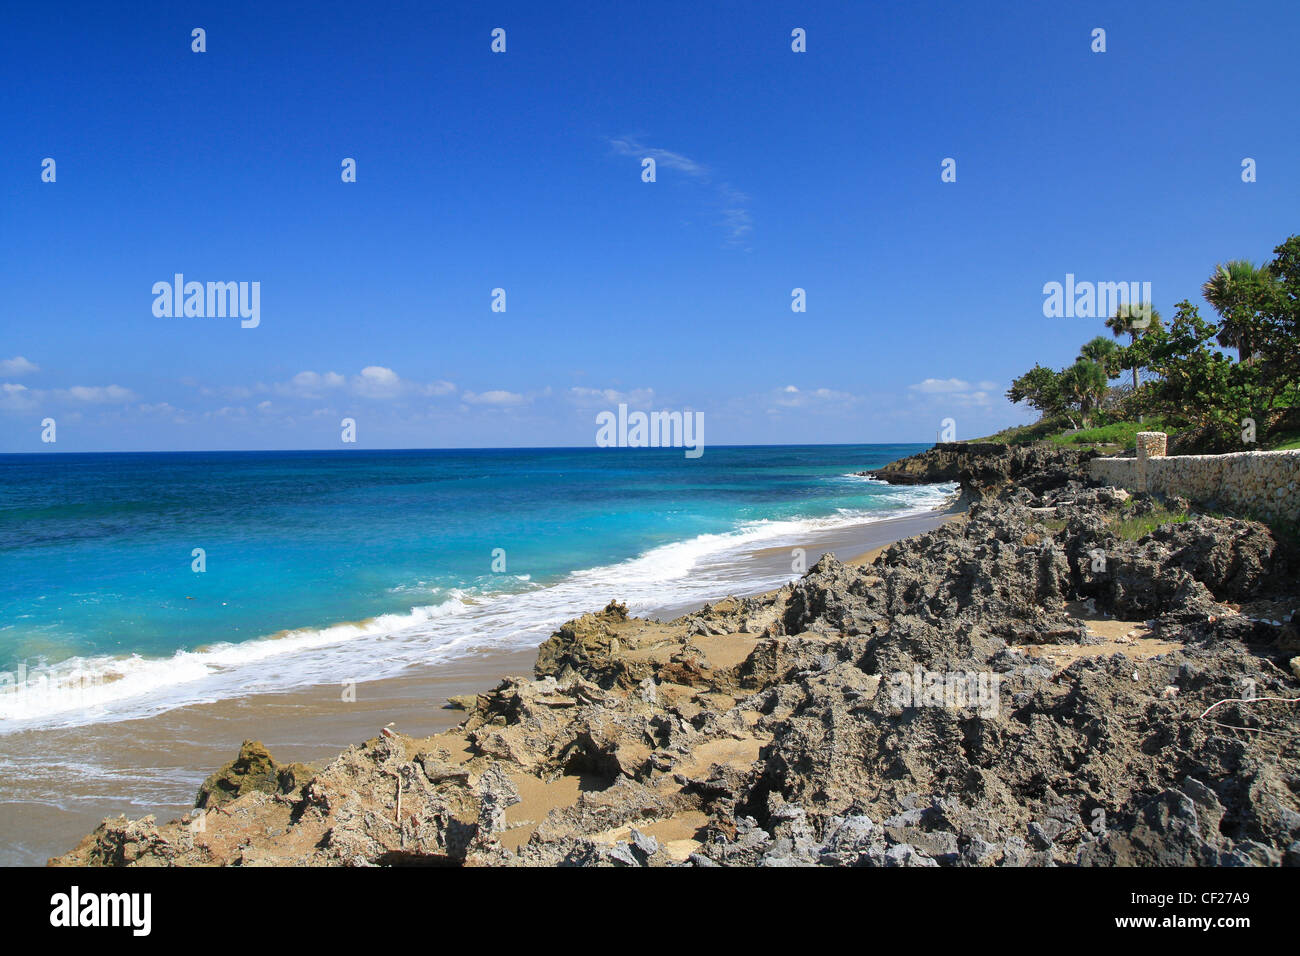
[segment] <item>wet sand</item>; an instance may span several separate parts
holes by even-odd
[[[50,856],[70,850],[106,816],[124,813],[132,818],[154,813],[161,821],[181,816],[192,807],[197,788],[207,775],[234,758],[243,739],[261,739],[279,761],[325,761],[349,746],[377,735],[390,722],[406,735],[425,736],[448,729],[460,721],[463,712],[443,706],[449,697],[487,690],[508,675],[531,675],[536,649],[491,650],[429,668],[414,668],[399,677],[355,685],[355,701],[346,700],[339,684],[321,685],[284,693],[262,694],[176,709],[141,719],[73,728],[26,731],[0,736],[0,746],[23,770],[0,781],[0,865],[43,865]],[[751,594],[740,582],[754,578],[754,561],[770,572],[798,578],[796,549],[802,549],[807,568],[828,550],[844,561],[870,557],[893,541],[928,531],[955,517],[952,510],[884,520],[795,538],[783,546],[758,549],[727,563],[701,563],[694,572],[717,582],[716,597]],[[699,604],[658,607],[648,615],[665,621],[698,608]],[[572,616],[600,608],[574,607]]]

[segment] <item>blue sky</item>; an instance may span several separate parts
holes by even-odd
[[[1101,320],[1043,318],[1043,284],[1052,280],[1149,281],[1161,312],[1197,290],[1218,260],[1263,259],[1300,224],[1300,125],[1295,114],[1294,61],[1300,6],[1291,1],[1178,3],[775,3],[535,4],[8,4],[0,18],[0,310],[0,452],[339,447],[341,417],[355,417],[360,447],[593,445],[596,412],[617,406],[704,411],[707,443],[930,441],[945,416],[968,438],[1032,418],[1002,398],[1011,379],[1035,363],[1066,365]],[[261,325],[244,330],[236,319],[155,318],[151,286],[179,272],[194,281],[260,281]],[[41,418],[58,421],[58,443],[41,444]],[[658,159],[657,182],[641,182],[641,157]],[[357,183],[340,182],[342,158],[357,159]],[[944,157],[957,159],[957,183],[939,181]],[[207,52],[191,53],[191,28],[206,29]],[[790,51],[792,28],[807,30],[807,53]],[[1242,158],[1257,160],[1258,182],[1241,182]],[[490,52],[494,27],[506,29],[507,53]],[[790,311],[793,288],[806,289],[807,313]],[[506,289],[507,312],[491,311],[491,289]],[[1093,28],[1106,29],[1106,53],[1091,52]],[[56,159],[57,181],[41,182],[43,158]]]

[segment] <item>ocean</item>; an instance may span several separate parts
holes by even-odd
[[[535,647],[562,621],[618,598],[636,612],[773,588],[796,576],[797,567],[743,561],[739,556],[804,534],[927,511],[945,502],[953,486],[893,487],[852,474],[923,450],[927,445],[709,447],[701,459],[686,459],[680,449],[546,449],[155,453],[0,455],[0,733],[126,720],[198,703],[319,684],[373,681],[482,650]],[[726,588],[709,569],[728,567]]]

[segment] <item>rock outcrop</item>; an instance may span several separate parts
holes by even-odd
[[[208,777],[198,791],[195,807],[201,810],[219,807],[251,792],[276,793],[289,793],[301,786],[314,772],[309,765],[298,763],[278,764],[261,742],[245,740],[235,759]]]
[[[977,500],[995,495],[1011,487],[1025,488],[1037,494],[1082,476],[1082,464],[1098,454],[1093,451],[1066,448],[1046,442],[1018,445],[984,442],[938,443],[926,451],[861,474],[894,484],[907,485],[958,482],[965,494]]]

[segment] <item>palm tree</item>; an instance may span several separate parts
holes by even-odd
[[[1203,297],[1215,308],[1223,320],[1217,340],[1222,347],[1237,349],[1239,363],[1249,364],[1253,358],[1252,327],[1258,313],[1259,295],[1277,281],[1267,266],[1257,267],[1248,260],[1232,260],[1225,264],[1217,264],[1212,275],[1202,286]]]
[[[1159,312],[1149,303],[1134,304],[1122,304],[1117,307],[1115,315],[1107,319],[1105,324],[1116,338],[1127,333],[1130,337],[1130,345],[1136,344],[1138,338],[1163,325]],[[1139,370],[1136,364],[1132,368],[1133,388],[1137,391]]]
[[[1082,346],[1079,355],[1079,359],[1095,363],[1103,369],[1108,379],[1113,378],[1119,373],[1119,348],[1113,341],[1102,336],[1097,336]]]
[[[1083,427],[1083,421],[1081,415],[1079,425],[1075,426],[1072,406],[1077,405],[1082,407],[1086,399],[1086,394],[1076,366],[1064,368],[1060,373],[1057,381],[1064,412],[1071,425],[1077,427]]]
[[[1091,418],[1091,410],[1100,403],[1107,387],[1107,378],[1105,370],[1099,363],[1086,359],[1080,359],[1074,365],[1062,371],[1060,378],[1061,389],[1064,396],[1079,405],[1081,424],[1086,428]]]

